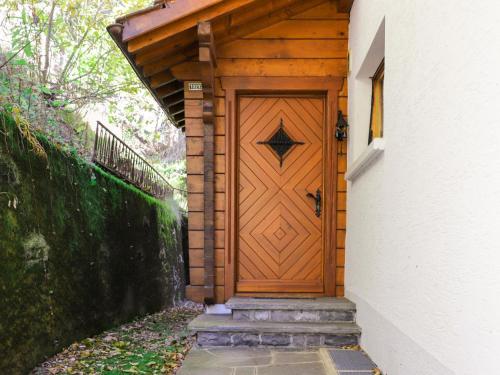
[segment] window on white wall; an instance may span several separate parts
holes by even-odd
[[[368,144],[370,144],[374,138],[383,138],[383,124],[384,102],[383,98],[384,90],[384,61],[383,59],[372,78],[372,92],[371,103],[370,124],[369,131]]]

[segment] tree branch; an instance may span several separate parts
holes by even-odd
[[[44,66],[42,70],[42,81],[44,84],[46,83],[48,74],[50,59],[49,52],[50,54],[50,45],[52,33],[53,23],[54,14],[56,5],[56,0],[53,0],[52,3],[48,21],[47,37],[46,38],[45,49]]]

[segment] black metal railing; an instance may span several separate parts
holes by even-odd
[[[98,120],[97,124],[93,157],[93,162],[101,166],[115,175],[140,189],[145,192],[157,198],[165,198],[172,197],[174,189],[163,176],[142,157],[133,150]]]

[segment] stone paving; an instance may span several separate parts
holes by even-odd
[[[203,349],[199,348],[193,348],[186,358],[178,375],[307,375],[331,375],[335,374],[328,366],[328,359],[321,355],[319,350],[301,351],[286,349],[234,348],[230,349],[220,348]]]

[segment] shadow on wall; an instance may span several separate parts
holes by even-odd
[[[172,204],[158,201],[69,153],[63,152],[43,138],[39,137],[48,159],[35,155],[10,118],[0,114],[0,354],[0,374],[25,374],[34,366],[76,340],[90,336],[140,315],[157,311],[184,297],[185,273],[182,251],[181,222]]]

